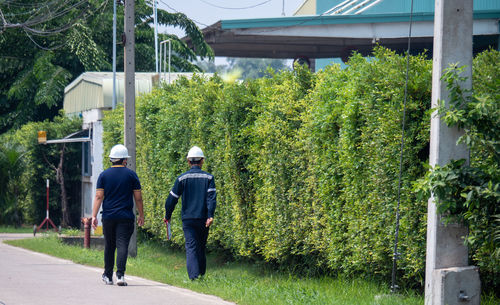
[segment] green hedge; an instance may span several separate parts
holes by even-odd
[[[304,69],[293,72],[268,72],[268,77],[242,82],[226,83],[216,76],[208,80],[198,77],[166,86],[140,98],[137,103],[137,171],[143,186],[145,201],[146,229],[159,238],[164,237],[164,202],[176,177],[187,169],[185,156],[191,145],[199,145],[207,157],[204,169],[215,175],[218,200],[215,222],[209,238],[209,246],[229,251],[235,256],[266,261],[304,272],[341,273],[352,275],[374,275],[390,279],[397,198],[401,130],[406,58],[378,47],[370,60],[355,54],[344,69],[334,65],[314,74]],[[411,57],[407,109],[407,121],[402,179],[399,276],[410,286],[424,285],[426,222],[426,200],[417,200],[412,190],[412,183],[427,172],[432,62],[422,55]],[[105,119],[105,141],[107,149],[121,138],[122,109],[108,114]],[[184,238],[177,208],[173,218],[174,244],[181,246]]]

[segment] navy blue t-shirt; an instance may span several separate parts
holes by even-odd
[[[133,191],[141,189],[140,181],[136,173],[122,165],[115,165],[101,173],[97,181],[97,190],[104,190],[104,198],[102,208],[102,219],[135,219],[135,215],[133,213]]]

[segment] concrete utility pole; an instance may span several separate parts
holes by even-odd
[[[124,65],[125,83],[124,112],[124,140],[130,156],[128,160],[128,167],[135,171],[136,169],[136,133],[135,110],[135,35],[134,31],[135,23],[135,4],[134,0],[125,0],[124,37]],[[137,254],[137,226],[135,220],[134,222],[135,228],[129,244],[129,255],[134,258]],[[135,213],[135,205],[134,207],[134,215]]]
[[[480,305],[480,284],[478,271],[476,267],[468,265],[468,251],[464,243],[464,238],[467,234],[467,228],[460,224],[449,224],[445,226],[436,210],[435,200],[432,195],[428,202],[427,239],[425,293],[425,305],[432,305]],[[471,88],[472,78],[472,56],[473,0],[435,0],[434,36],[433,70],[432,83],[432,108],[437,107],[440,100],[449,101],[449,93],[446,89],[446,85],[441,79],[443,72],[450,64],[467,65],[463,76],[468,77],[468,81],[461,85],[465,88]],[[465,159],[469,162],[469,151],[464,144],[456,145],[457,140],[464,132],[456,128],[448,128],[435,112],[431,119],[430,166],[438,165],[443,166],[452,160]]]

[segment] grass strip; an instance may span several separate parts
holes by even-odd
[[[149,241],[138,243],[138,258],[129,258],[127,265],[127,274],[138,276],[167,284],[217,296],[240,304],[273,305],[290,304],[375,305],[424,305],[423,297],[410,290],[398,295],[391,295],[386,285],[370,280],[323,277],[319,278],[300,277],[272,270],[267,265],[227,261],[221,257],[212,253],[208,255],[208,267],[207,274],[203,280],[193,282],[188,279],[185,266],[185,257],[183,252],[157,242]],[[12,245],[70,260],[76,263],[103,268],[103,250],[89,250],[76,246],[65,245],[54,235],[42,238],[4,241]],[[500,305],[500,299],[491,294],[481,296],[481,305]]]
[[[402,295],[392,296],[384,285],[369,280],[322,277],[324,278],[312,278],[300,277],[275,271],[264,265],[227,261],[216,255],[209,253],[207,275],[201,280],[192,282],[188,279],[185,266],[185,257],[183,252],[154,242],[149,241],[138,244],[138,258],[129,258],[127,265],[127,274],[141,277],[207,294],[215,295],[240,304],[272,305],[291,304],[327,304],[412,305],[423,304],[423,298],[412,292],[406,292]],[[99,267],[103,267],[103,250],[83,249],[81,247],[65,245],[55,236],[50,237],[7,241],[8,244],[70,260],[76,263]]]
[[[171,248],[167,245],[152,241],[138,242],[138,256],[134,258],[129,258],[127,264],[127,274],[133,275],[206,294],[215,295],[238,304],[259,305],[289,305],[293,304],[354,305],[424,305],[424,298],[412,291],[405,291],[401,294],[391,295],[389,290],[385,285],[372,280],[323,277],[317,278],[301,277],[276,271],[265,265],[231,261],[226,260],[219,256],[212,253],[207,256],[208,262],[207,275],[200,281],[190,281],[186,273],[184,252]],[[103,267],[103,251],[67,245],[62,243],[54,233],[49,237],[4,241],[6,243],[35,251],[70,260],[79,264]],[[492,295],[481,295],[481,305],[500,305],[500,299]]]
[[[21,227],[7,226],[0,226],[0,233],[33,233],[33,227],[19,226]]]

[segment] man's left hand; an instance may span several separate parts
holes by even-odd
[[[206,226],[207,228],[211,226],[213,222],[213,218],[208,218],[206,221]]]

